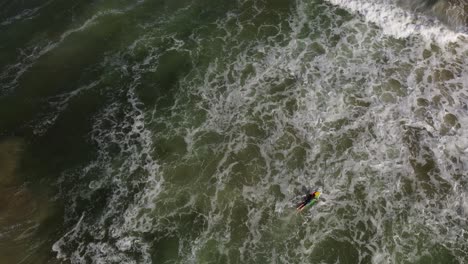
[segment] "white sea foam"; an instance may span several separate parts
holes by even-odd
[[[467,245],[459,236],[466,233],[467,190],[463,189],[463,179],[455,175],[466,168],[468,146],[463,92],[466,87],[466,60],[457,58],[467,50],[460,41],[458,51],[430,49],[427,40],[413,39],[411,43],[394,39],[419,34],[438,41],[441,35],[430,33],[441,25],[421,24],[419,29],[411,24],[420,23],[398,8],[385,5],[381,11],[387,15],[383,22],[393,25],[394,14],[403,14],[399,25],[408,25],[403,33],[388,31],[384,24],[370,25],[358,17],[343,18],[335,13],[335,8],[297,0],[294,12],[278,33],[283,40],[255,38],[239,42],[246,29],[238,23],[249,24],[233,12],[218,21],[212,38],[192,37],[194,44],[177,39],[178,35],[159,36],[173,39],[177,51],[190,54],[198,67],[178,82],[179,89],[169,114],[162,116],[156,109],[149,114],[141,107],[134,86],[129,87],[127,104],[112,104],[97,119],[93,136],[101,151],[100,159],[83,170],[85,174],[102,165],[103,176],[90,186],[113,186],[107,210],[101,214],[96,222],[83,220],[95,241],[88,243],[83,239],[77,247],[66,235],[54,250],[72,249],[62,254],[78,262],[85,256],[96,262],[151,262],[151,243],[141,238],[148,234],[155,234],[155,248],[167,238],[177,238],[177,250],[172,262],[196,263],[234,256],[232,262],[302,263],[324,259],[339,262],[344,248],[349,249],[353,261],[361,263],[392,263],[400,261],[415,262],[431,248],[440,247],[459,260],[467,255],[459,250]],[[291,203],[303,185],[323,190],[323,199],[308,213],[295,215]],[[155,139],[181,139],[185,144],[177,155],[156,160],[153,152]],[[158,70],[160,53],[152,52],[131,69],[137,73],[133,84],[138,85],[142,72]],[[129,176],[143,168],[142,178],[135,182],[144,185],[129,198]],[[444,131],[446,113],[452,113],[460,125]],[[376,5],[359,5],[352,0],[358,12],[377,12]],[[215,54],[219,55],[205,65],[198,60],[201,53]],[[332,28],[316,28],[327,21],[337,22]],[[211,40],[227,35],[231,36],[215,46]],[[151,37],[130,46],[151,45]],[[118,145],[121,156],[111,153],[112,144]],[[423,172],[423,164],[434,164],[434,169]],[[111,239],[99,233],[97,229],[106,230]],[[118,116],[123,112],[126,121],[120,123]],[[450,71],[443,75],[439,69]]]
[[[101,117],[97,120],[93,133],[93,138],[98,144],[101,153],[97,163],[92,163],[81,171],[85,175],[99,168],[103,174],[98,182],[94,181],[87,193],[100,192],[93,186],[106,187],[110,184],[116,191],[112,193],[105,210],[97,221],[90,219],[86,219],[87,226],[79,233],[73,231],[73,235],[67,233],[54,245],[53,250],[58,253],[58,258],[69,259],[73,263],[81,263],[85,256],[92,258],[97,263],[137,263],[133,258],[128,256],[130,250],[138,251],[142,262],[148,263],[151,258],[148,252],[148,246],[141,240],[132,236],[133,232],[146,232],[151,230],[151,226],[146,226],[145,222],[150,222],[149,216],[141,215],[142,211],[154,208],[153,202],[161,191],[161,186],[164,181],[159,172],[159,166],[151,156],[153,145],[150,132],[145,128],[145,115],[139,108],[140,103],[134,92],[134,86],[128,90],[128,102],[130,106],[123,123],[118,123],[115,115],[119,115],[121,105],[112,105],[104,111]],[[64,252],[67,243],[78,243],[78,247],[85,247],[84,254],[76,252]],[[124,161],[118,156],[112,158],[113,154],[109,152],[113,144],[119,145],[120,153],[125,155]],[[134,184],[141,184],[143,188],[141,192],[132,197],[129,189]],[[100,231],[108,229],[108,235],[117,240],[115,244],[106,242]],[[95,240],[100,242],[87,244],[79,239],[86,234],[91,235]],[[135,173],[142,169],[144,179],[139,179]],[[109,121],[112,125],[111,129],[103,129]],[[120,163],[119,167],[115,168],[113,162]],[[124,210],[120,209],[123,203],[127,204]],[[74,212],[75,202],[69,212]],[[110,221],[111,225],[106,224]],[[83,190],[74,190],[79,192]]]
[[[54,125],[57,119],[63,111],[67,108],[70,103],[75,97],[92,89],[99,85],[102,80],[96,80],[87,85],[82,86],[70,92],[63,93],[54,97],[48,98],[48,103],[52,109],[44,116],[40,118],[31,125],[34,127],[33,133],[36,135],[41,135],[45,133],[50,127]]]
[[[40,12],[41,9],[45,8],[54,1],[50,0],[36,7],[27,8],[22,10],[21,11],[20,13],[13,16],[7,18],[0,22],[0,26],[7,26],[18,21],[31,20],[35,18]]]
[[[417,34],[428,40],[434,40],[441,43],[454,42],[464,34],[454,32],[449,29],[440,22],[423,16],[417,16],[398,7],[394,2],[387,0],[370,1],[358,0],[346,1],[348,0],[326,0],[331,3],[351,11],[356,12],[364,16],[365,19],[370,22],[375,23],[382,28],[383,32],[398,38],[405,38]]]
[[[0,82],[2,82],[2,86],[0,89],[1,93],[7,94],[16,88],[21,77],[42,57],[52,51],[59,46],[71,35],[88,30],[91,27],[95,25],[104,17],[114,15],[121,15],[141,4],[138,2],[121,9],[110,9],[96,12],[94,15],[84,21],[79,25],[65,31],[56,39],[52,40],[48,39],[42,39],[35,42],[33,46],[28,46],[21,51],[15,63],[5,66],[0,75]],[[28,13],[34,14],[40,9],[45,7],[50,2],[46,2],[43,6],[39,7]]]
[[[23,10],[21,13],[14,16],[6,19],[0,23],[0,26],[4,26],[9,25],[19,20],[33,19],[36,15],[36,13],[42,8],[40,7],[35,7],[37,8],[27,9]]]

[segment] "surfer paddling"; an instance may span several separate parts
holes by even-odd
[[[306,195],[304,201],[300,203],[297,207],[297,211],[300,212],[306,208],[306,207],[311,206],[317,201],[321,193],[317,191],[313,192]]]

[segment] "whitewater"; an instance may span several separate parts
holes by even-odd
[[[4,11],[0,19],[0,148],[0,200],[6,204],[0,214],[0,263],[21,263],[466,263],[468,259],[468,36],[463,25],[464,14],[446,20],[433,9],[416,10],[391,0],[303,0],[289,1],[267,0],[89,1],[74,4],[53,0],[22,3],[0,3]],[[322,191],[320,202],[298,215],[294,209],[306,189]],[[466,8],[447,4],[452,12]]]

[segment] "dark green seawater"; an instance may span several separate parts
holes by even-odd
[[[410,4],[395,0],[193,0],[87,1],[44,0],[0,1],[0,263],[412,263],[468,263],[468,64],[467,5],[456,1],[416,1]],[[308,211],[297,215],[294,208],[306,188],[322,191],[321,200]]]

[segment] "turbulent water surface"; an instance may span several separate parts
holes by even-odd
[[[151,0],[129,1],[105,0],[36,0],[14,1],[0,0],[0,263],[468,263],[468,5],[464,1],[330,0]],[[306,188],[322,191],[321,201],[304,214],[296,214],[294,206]]]

